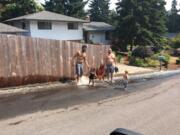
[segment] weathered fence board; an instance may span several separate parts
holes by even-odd
[[[22,36],[4,35],[0,35],[0,87],[4,87],[11,86],[21,85],[33,83],[56,81],[62,78],[69,78],[71,79],[75,77],[75,71],[74,66],[72,63],[72,59],[77,50],[81,50],[83,44],[75,42],[65,41],[54,40],[35,38],[28,37]],[[92,66],[96,67],[100,64],[103,59],[105,53],[109,46],[105,45],[93,45],[87,44],[87,55],[88,63]],[[87,73],[87,67],[86,69],[85,73]]]

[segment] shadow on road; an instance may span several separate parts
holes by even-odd
[[[62,108],[66,109],[75,105],[78,105],[90,103],[97,103],[100,101],[110,98],[117,97],[124,94],[128,94],[132,92],[134,92],[138,90],[145,90],[145,89],[154,87],[165,81],[165,79],[160,79],[158,80],[149,80],[148,82],[144,82],[146,81],[130,84],[127,91],[120,89],[116,86],[108,86],[86,87],[73,87],[70,89],[65,89],[61,90],[57,89],[52,89],[48,91],[44,92],[40,92],[36,93],[23,95],[19,96],[14,96],[10,97],[0,98],[0,120],[15,117],[21,115],[28,114],[40,111],[53,110]],[[166,79],[170,79],[171,78],[166,78]]]

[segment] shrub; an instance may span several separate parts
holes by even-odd
[[[176,60],[176,64],[178,64],[179,66],[180,62],[180,57]]]
[[[165,61],[169,63],[171,55],[170,57],[170,55],[166,53],[167,54],[163,54],[164,57],[165,55]]]
[[[149,57],[154,54],[151,47],[145,47],[141,46],[136,48],[132,51],[132,56],[141,58],[146,59],[144,58]]]
[[[179,48],[180,48],[180,33],[179,35],[172,39],[172,47],[176,49]]]
[[[129,63],[131,65],[141,67],[147,67],[148,66],[143,59],[139,58],[131,57]]]
[[[146,62],[149,68],[150,67],[155,67],[159,66],[159,61],[158,60],[154,60],[150,58],[148,58],[147,60],[146,58]]]
[[[140,58],[131,57],[130,61],[129,62],[130,65],[141,67],[155,67],[159,66],[159,61],[157,60],[155,60],[151,58],[146,58],[145,60]]]
[[[119,54],[116,54],[117,63],[118,61],[120,63],[122,58],[123,57]]]
[[[160,53],[158,53],[153,55],[152,54],[151,59],[156,60],[160,61],[159,60]],[[167,53],[165,53],[161,54],[165,57],[165,61],[169,62],[171,56]]]

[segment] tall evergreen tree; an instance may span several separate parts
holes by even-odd
[[[163,0],[122,0],[117,3],[118,23],[117,31],[118,33],[118,38],[120,42],[121,47],[122,51],[127,49],[127,45],[131,45],[131,50],[133,46],[138,45],[142,46],[149,45],[160,45],[161,37],[162,34],[166,31],[165,22],[165,1]]]
[[[59,13],[66,15],[75,17],[80,18],[85,18],[86,16],[86,12],[85,14],[84,8],[87,3],[87,1],[79,0],[47,0],[45,3],[45,8],[46,10],[54,12]]]
[[[115,10],[111,10],[110,12],[109,19],[109,24],[114,25],[112,26],[117,26],[118,22],[117,20],[117,16],[118,16],[116,11]]]
[[[168,17],[168,23],[167,21],[168,25],[169,32],[178,32],[180,27],[179,28],[178,18],[179,18],[177,6],[177,0],[173,0],[172,3],[171,9],[170,13]]]
[[[65,14],[64,12],[65,8],[65,0],[46,0],[45,3],[45,5],[44,6],[47,11],[50,11],[58,13]]]
[[[4,0],[3,7],[3,11],[1,13],[1,21],[16,17],[28,14],[37,12],[43,10],[43,6],[39,3],[35,1],[37,0],[13,0],[9,1],[11,0],[6,0],[5,2]]]
[[[109,21],[110,9],[109,11],[110,0],[92,0],[89,6],[90,7],[89,12],[91,21],[103,22],[107,22]]]

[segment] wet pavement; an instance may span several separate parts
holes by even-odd
[[[166,80],[169,80],[171,77],[167,78],[154,80],[143,80],[129,84],[128,89],[129,90],[124,91],[121,87],[120,85],[110,85],[105,83],[102,85],[93,87],[83,86],[72,86],[72,88],[64,89],[66,88],[60,90],[56,88],[48,91],[46,91],[21,95],[0,98],[0,119],[7,119],[22,115],[29,114],[41,111],[41,112],[49,110],[53,110],[60,109],[60,108],[67,109],[71,107],[72,106],[84,104],[100,102],[100,101],[115,97],[128,95],[130,93],[134,92],[138,90],[145,90],[148,88],[154,87],[162,83]]]
[[[56,89],[49,91],[10,97],[0,99],[0,135],[68,135],[107,135],[115,129],[118,128],[123,128],[138,132],[147,135],[179,135],[180,131],[180,93],[179,89],[180,85],[180,74],[162,79],[148,80],[142,80],[139,82],[129,84],[128,90],[124,91],[119,85],[116,86],[104,85],[92,88],[86,87],[73,87],[70,89],[66,89],[62,90]]]

